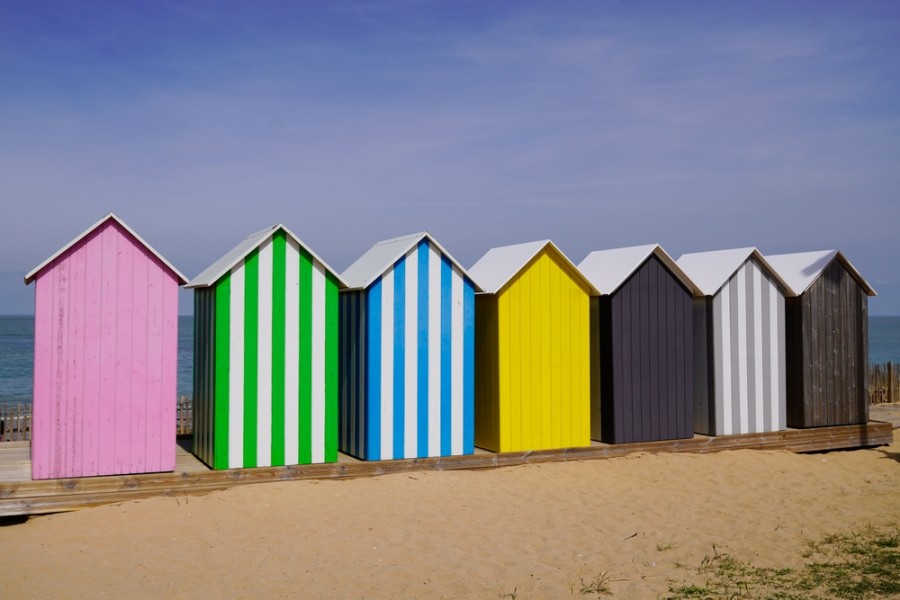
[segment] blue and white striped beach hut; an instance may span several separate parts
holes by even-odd
[[[392,459],[469,454],[474,453],[474,292],[481,291],[458,262],[426,232],[377,243],[340,276],[349,286],[340,292],[340,451],[368,460]]]

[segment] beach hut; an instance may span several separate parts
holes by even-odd
[[[249,236],[190,282],[187,287],[194,289],[194,454],[214,469],[271,466],[332,462],[337,461],[338,289],[345,286],[341,278],[286,227],[280,224]]]
[[[780,275],[800,296],[786,299],[787,405],[787,426],[797,428],[862,424],[868,421],[867,373],[868,353],[868,298],[876,293],[840,251],[831,250],[765,256]]]
[[[786,426],[785,296],[794,295],[792,290],[754,247],[682,255],[676,263],[695,284],[703,296],[694,301],[694,431],[708,435],[722,435],[783,430]]]
[[[691,438],[693,434],[693,388],[692,297],[699,293],[694,284],[658,244],[591,252],[577,267],[602,295],[591,299],[591,437],[609,443],[643,442]]]
[[[113,213],[109,213],[26,275],[25,284],[35,281],[34,385],[32,443],[32,478],[37,479],[172,471],[175,467],[175,412],[176,402],[178,286],[186,281],[185,277]]]
[[[473,395],[474,291],[480,290],[460,264],[427,233],[419,233],[377,243],[341,274],[349,288],[340,294],[341,334],[341,402],[340,450],[366,460],[392,459],[469,454],[473,452]]]
[[[500,452],[590,446],[590,298],[599,293],[561,251],[549,240],[492,248],[471,269],[472,276],[484,286],[484,293],[476,295],[476,446]]]

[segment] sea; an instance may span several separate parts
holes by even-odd
[[[0,404],[30,403],[32,395],[34,318],[30,316],[0,316]],[[869,364],[883,364],[890,361],[900,365],[900,316],[874,316],[869,318]],[[177,392],[180,397],[192,395],[193,325],[193,316],[179,316]]]

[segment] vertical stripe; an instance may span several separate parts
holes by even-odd
[[[231,285],[232,277],[230,271],[215,285],[215,346],[214,367],[215,373],[214,388],[208,399],[214,399],[213,431],[214,445],[211,465],[218,470],[230,467],[229,450],[234,423],[230,423],[230,390],[234,388],[231,380],[231,338],[235,333],[232,328],[231,311]]]
[[[258,396],[258,361],[259,355],[258,340],[258,303],[259,281],[259,263],[258,250],[254,250],[247,256],[244,266],[244,345],[244,411],[244,434],[243,467],[257,467],[257,432],[258,414],[257,410]]]
[[[747,364],[748,360],[747,353],[748,338],[746,328],[747,319],[746,292],[745,286],[746,271],[750,263],[746,263],[735,276],[737,291],[736,290],[737,310],[736,318],[738,329],[738,344],[737,348],[738,356],[737,366],[739,409],[739,425],[736,430],[740,433],[746,433],[748,429],[749,403],[747,384]]]
[[[311,340],[312,354],[311,376],[311,418],[310,429],[311,463],[322,463],[325,459],[325,393],[326,331],[326,274],[320,262],[313,261],[311,294],[312,324]]]
[[[357,342],[357,366],[358,370],[356,396],[358,409],[354,411],[358,415],[356,427],[357,437],[357,453],[363,457],[367,441],[365,437],[368,418],[368,400],[366,394],[368,390],[370,369],[368,349],[369,339],[368,325],[370,317],[366,309],[365,297],[363,292],[356,293],[355,304],[357,308],[358,321],[354,335]]]
[[[410,267],[405,270],[406,281],[405,298],[405,392],[404,457],[417,457],[418,399],[418,367],[417,363],[419,350],[418,341],[419,337],[418,284],[418,248],[413,248],[406,256],[406,264]]]
[[[286,317],[285,313],[286,287],[285,267],[286,259],[286,234],[282,231],[278,231],[272,241],[272,290],[271,341],[271,427],[270,465],[285,465],[285,389]]]
[[[451,370],[451,348],[452,307],[451,303],[452,285],[452,268],[448,258],[440,256],[440,299],[441,303],[440,324],[440,371],[441,375],[440,396],[440,410],[441,414],[440,435],[440,455],[445,456],[452,454],[452,447]]]
[[[463,394],[464,398],[463,407],[463,425],[464,429],[463,452],[468,454],[474,452],[474,427],[475,415],[474,406],[475,358],[474,354],[475,332],[475,308],[474,289],[470,282],[465,281],[463,295],[463,334],[464,356],[463,366],[464,374],[463,379],[464,385]],[[490,400],[496,403],[496,397]]]
[[[284,372],[284,410],[283,414],[284,430],[283,442],[284,464],[299,464],[299,417],[298,413],[299,385],[298,373],[300,332],[299,327],[299,312],[297,308],[299,304],[299,247],[294,240],[289,239],[284,262],[284,352],[283,356]]]
[[[257,328],[257,393],[256,466],[271,466],[272,431],[272,379],[272,271],[273,263],[272,242],[271,237],[258,248],[257,289]]]
[[[244,424],[244,362],[244,310],[245,276],[244,261],[233,267],[231,274],[230,301],[229,310],[225,312],[230,316],[229,381],[229,395],[230,399],[228,420],[229,424],[228,461],[228,468],[243,468]]]
[[[298,387],[299,391],[297,415],[298,429],[298,463],[309,464],[312,460],[311,440],[312,436],[312,367],[313,355],[312,336],[313,319],[312,292],[313,267],[311,255],[301,248],[298,256],[299,302],[295,309],[298,313],[299,340],[298,345]]]
[[[349,423],[350,419],[349,400],[351,388],[352,375],[350,347],[348,331],[351,320],[349,305],[350,294],[344,293],[338,295],[339,311],[339,346],[340,350],[339,393],[340,400],[339,411],[339,449],[348,453],[349,443]]]
[[[784,353],[785,345],[785,313],[784,298],[778,291],[774,283],[770,284],[772,300],[775,307],[773,323],[774,331],[773,341],[775,345],[770,355],[772,374],[772,380],[777,386],[772,396],[773,408],[773,430],[783,429],[786,425],[786,371],[780,367],[785,359]]]
[[[740,354],[739,345],[744,342],[739,335],[739,327],[738,322],[741,317],[738,307],[737,280],[735,274],[727,284],[729,288],[730,309],[731,361],[731,377],[732,387],[731,391],[732,411],[732,433],[742,433],[740,425],[741,408],[740,404],[741,392],[739,383],[740,379],[739,367],[735,364]]]
[[[721,311],[721,317],[718,323],[721,327],[722,358],[720,363],[716,365],[716,369],[721,373],[722,386],[719,401],[722,407],[722,428],[719,433],[727,435],[732,433],[733,429],[732,420],[732,380],[731,333],[731,318],[729,285],[725,284],[722,288],[717,298]]]
[[[404,424],[405,410],[405,335],[405,302],[406,298],[405,281],[405,268],[406,258],[399,260],[394,268],[394,308],[393,323],[394,327],[393,370],[394,393],[392,398],[393,404],[393,445],[392,454],[394,458],[405,458]]]
[[[452,440],[450,454],[457,455],[465,453],[465,435],[464,420],[465,400],[464,396],[465,376],[463,367],[465,347],[464,330],[464,279],[461,271],[454,267],[451,285],[452,324],[451,359],[450,379],[451,383],[451,403],[452,409],[451,420],[452,424],[451,429]]]
[[[393,450],[393,422],[394,382],[394,270],[390,269],[381,276],[381,317],[382,321],[381,332],[381,385],[378,403],[380,411],[380,455],[372,458],[391,459]]]
[[[325,427],[325,448],[324,461],[329,462],[337,461],[338,401],[339,352],[338,339],[338,321],[339,317],[338,300],[338,288],[336,280],[331,274],[326,277],[325,296],[325,376],[324,380],[325,390],[325,415],[324,419]]]
[[[771,346],[771,330],[772,308],[770,298],[771,282],[764,276],[765,289],[761,291],[762,304],[761,313],[761,320],[762,334],[760,340],[760,348],[764,357],[769,355],[769,350]],[[770,431],[773,408],[771,390],[771,366],[769,360],[765,360],[761,368],[762,376],[761,394],[763,399],[763,415],[762,426]]]
[[[763,371],[769,367],[765,362],[763,350],[763,341],[762,287],[764,279],[759,268],[754,264],[753,278],[754,302],[755,307],[753,324],[754,328],[754,368],[755,380],[754,384],[755,394],[755,431],[766,431],[767,429],[764,419],[764,408],[767,402],[763,386]]]
[[[418,342],[417,381],[418,385],[417,396],[418,405],[417,410],[417,455],[423,457],[428,455],[428,425],[429,419],[428,352],[429,297],[428,290],[429,280],[428,271],[429,259],[428,244],[425,240],[418,244]]]
[[[366,313],[368,330],[367,356],[366,364],[368,379],[366,399],[362,404],[370,406],[372,410],[367,411],[365,423],[365,449],[362,455],[368,459],[376,459],[381,457],[380,437],[381,427],[381,413],[377,406],[381,399],[382,355],[381,357],[382,339],[381,325],[382,321],[382,282],[380,278],[370,286],[367,297]]]
[[[441,256],[429,243],[428,248],[428,277],[429,301],[428,312],[428,456],[436,456],[440,455],[441,415],[441,406],[440,335],[441,305],[441,282],[440,278],[441,270]]]

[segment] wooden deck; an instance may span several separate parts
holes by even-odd
[[[474,455],[436,458],[365,462],[341,454],[337,463],[218,471],[212,471],[189,452],[190,440],[178,441],[176,472],[36,481],[30,479],[29,442],[13,442],[0,445],[0,517],[5,516],[59,512],[150,497],[205,493],[240,485],[290,480],[351,478],[419,471],[495,468],[532,463],[609,458],[640,452],[685,452],[702,453],[736,449],[787,450],[795,452],[810,452],[867,447],[890,444],[893,439],[892,425],[887,422],[871,422],[866,425],[832,427],[800,430],[794,429],[770,433],[711,437],[695,435],[693,439],[617,445],[594,443],[589,447],[527,452],[495,453],[478,450]]]

